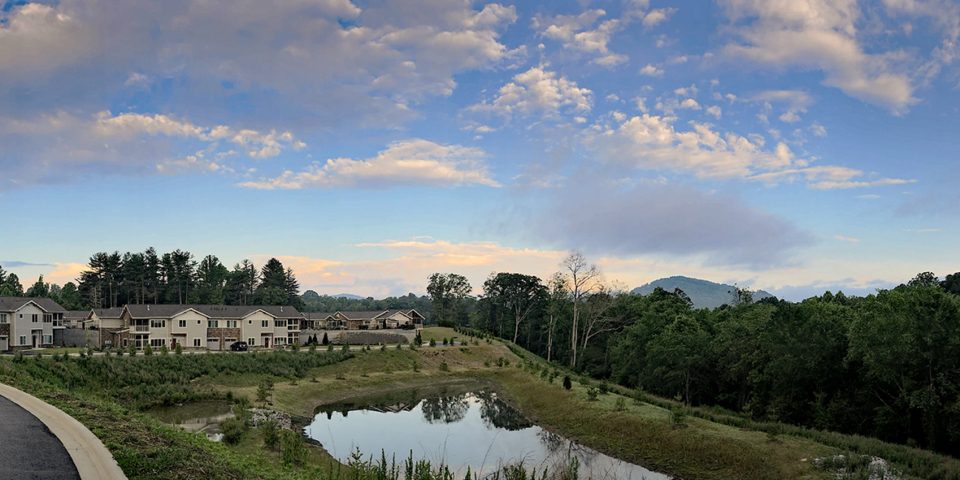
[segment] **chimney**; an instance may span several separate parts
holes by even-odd
[[[283,306],[280,306],[280,311],[282,314],[283,310]]]

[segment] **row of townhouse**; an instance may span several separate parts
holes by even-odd
[[[415,310],[398,310],[393,310],[333,312],[308,312],[304,314],[310,329],[327,330],[335,330],[339,329],[354,330],[405,329],[422,329],[425,317]]]
[[[12,297],[0,297],[0,352],[50,346],[54,345],[54,337],[55,331],[65,328],[63,323],[66,310],[54,301],[46,298]]]
[[[133,304],[115,308],[67,311],[55,302],[46,298],[0,297],[0,352],[31,348],[70,344],[125,348],[134,347],[200,348],[225,351],[234,341],[246,341],[250,346],[268,348],[299,344],[301,330],[345,330],[422,329],[424,318],[417,310],[391,310],[360,312],[302,313],[290,306],[162,305]]]

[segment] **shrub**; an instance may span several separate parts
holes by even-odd
[[[599,389],[596,387],[590,387],[587,391],[587,397],[589,401],[597,401],[598,399],[599,393]]]
[[[382,352],[386,350],[386,346],[385,344],[381,344],[380,349],[381,353]]]
[[[144,350],[144,354],[145,356],[149,356],[153,355],[153,350],[152,348],[149,344],[145,346]]]
[[[567,390],[571,390],[572,386],[571,380],[569,376],[565,375],[563,378],[563,388]]]
[[[396,350],[401,350],[402,348],[402,344],[400,343],[399,342],[396,346]]]
[[[135,356],[137,352],[135,345],[130,345],[128,351],[129,355],[131,356]]]
[[[265,447],[275,451],[279,446],[280,434],[281,431],[276,420],[271,418],[261,423],[260,428],[263,434]]]
[[[177,355],[181,355],[182,353],[182,347],[178,342],[175,346],[175,354]]]
[[[442,340],[442,344],[445,346],[449,345],[448,344],[448,340],[445,336]]]
[[[419,366],[418,362],[414,361],[413,364],[413,371],[415,372],[419,372]]]
[[[439,367],[440,371],[444,372],[448,372],[449,371],[449,367],[446,361],[444,361],[440,363]]]
[[[246,423],[240,417],[234,417],[228,419],[221,423],[221,432],[223,435],[223,442],[233,445],[238,443],[248,428]]]
[[[670,418],[671,424],[674,429],[686,427],[685,420],[686,414],[682,410],[676,409],[671,411],[671,415]]]
[[[344,344],[341,349],[342,353],[346,353],[350,351],[349,345],[348,344]]]
[[[301,465],[305,463],[307,452],[304,440],[302,435],[296,432],[289,430],[283,430],[280,435],[279,441],[280,445],[281,455],[283,462],[288,465]]]
[[[317,347],[317,344],[315,343],[311,343],[309,347],[309,351],[311,352],[315,352]]]
[[[324,345],[328,345],[330,344],[327,333],[325,331],[322,340],[322,344]]]
[[[615,402],[615,410],[619,412],[627,411],[626,410],[626,403],[624,398],[622,397],[618,397]]]
[[[599,386],[599,390],[600,394],[605,395],[609,393],[610,391],[609,385],[604,381],[602,382],[601,382]]]
[[[327,346],[327,351],[329,352],[333,352],[334,348],[332,344],[326,343],[325,343]],[[326,333],[324,338],[326,339]]]
[[[169,350],[166,345],[162,345],[160,349],[160,354],[163,355],[167,355],[169,352]]]
[[[433,339],[431,339],[429,343],[430,348],[431,347],[435,347],[436,345],[436,341]]]
[[[94,353],[94,349],[89,347],[87,349],[87,356],[92,357]]]

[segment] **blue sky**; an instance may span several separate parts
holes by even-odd
[[[431,271],[461,271],[477,286],[490,272],[512,270],[548,276],[568,251],[578,249],[601,267],[609,283],[630,288],[662,276],[681,274],[763,288],[795,300],[827,289],[861,293],[898,283],[925,269],[943,275],[960,269],[952,240],[960,232],[957,160],[960,71],[960,5],[949,0],[817,1],[771,0],[554,2],[380,1],[172,1],[160,3],[64,0],[59,2],[6,2],[0,10],[0,204],[12,223],[0,242],[0,265],[31,282],[41,273],[59,284],[75,277],[91,252],[183,248],[199,256],[214,252],[226,263],[277,256],[296,270],[304,288],[379,296],[422,291]]]

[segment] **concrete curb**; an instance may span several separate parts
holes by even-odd
[[[0,394],[29,412],[44,424],[60,440],[72,459],[82,480],[126,480],[127,478],[103,443],[88,429],[78,421],[57,408],[31,395],[13,387],[0,383]]]

